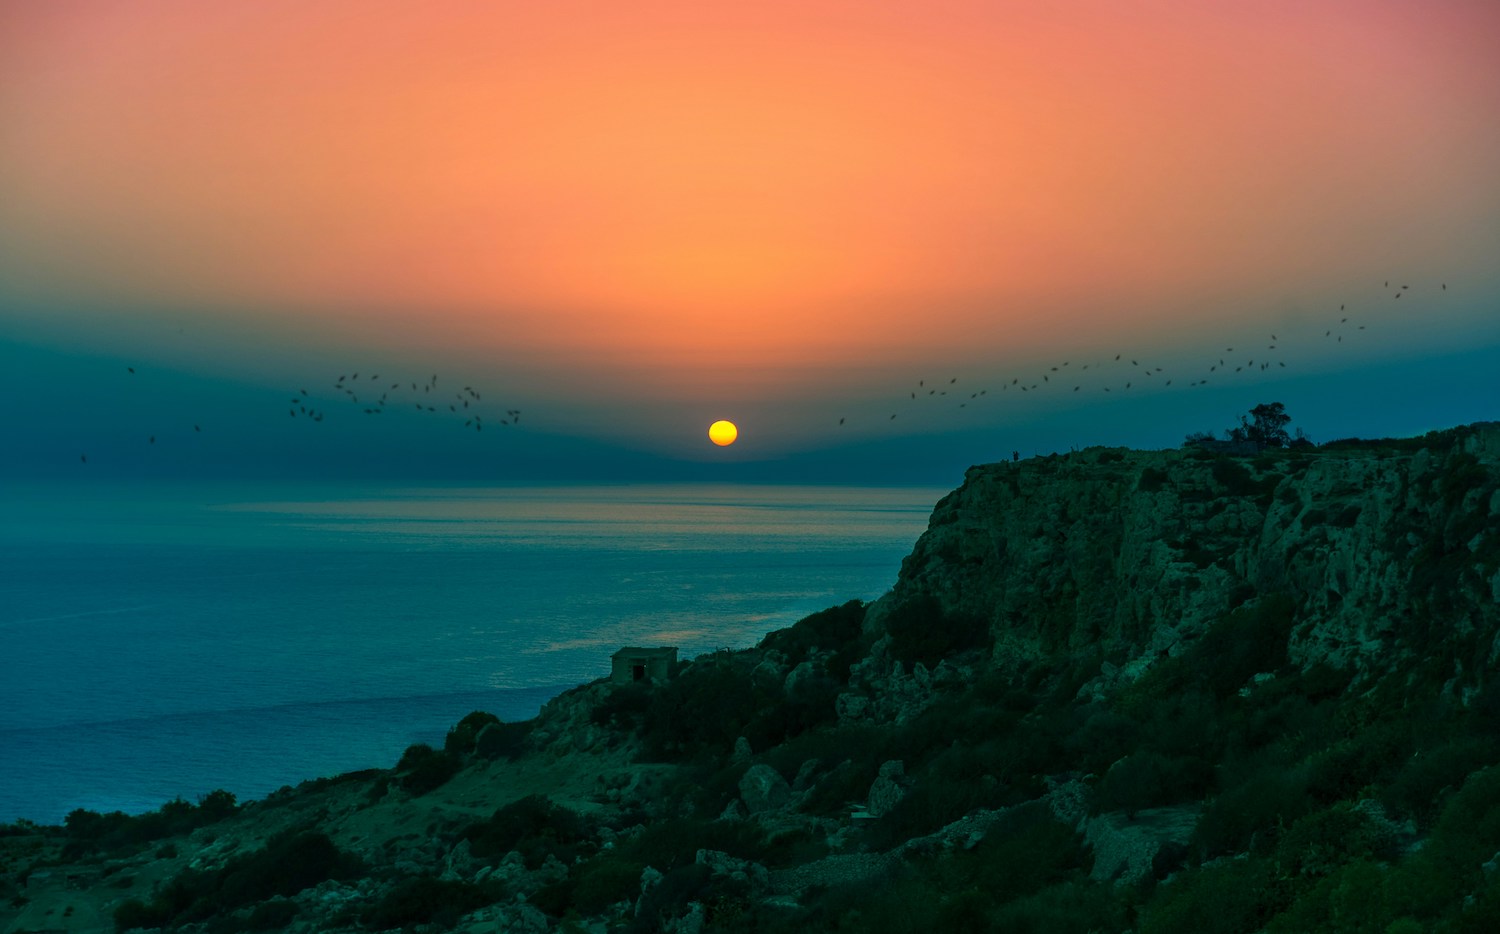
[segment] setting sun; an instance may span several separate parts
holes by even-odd
[[[709,427],[708,434],[713,443],[720,446],[727,446],[735,442],[738,435],[738,430],[735,424],[726,420],[717,420]]]

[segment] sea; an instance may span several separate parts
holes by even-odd
[[[223,788],[248,801],[303,780],[393,764],[412,742],[440,745],[448,728],[468,712],[484,709],[508,721],[530,718],[550,697],[608,674],[611,653],[621,646],[676,646],[682,659],[723,648],[743,648],[813,612],[852,599],[874,600],[889,589],[944,489],[695,484],[460,488],[133,483],[76,488],[37,483],[0,489],[0,822],[59,823],[73,808],[138,813]]]

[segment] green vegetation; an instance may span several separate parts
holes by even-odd
[[[584,822],[575,812],[553,803],[543,795],[532,795],[501,807],[487,820],[470,826],[461,836],[471,842],[471,852],[475,857],[497,859],[514,850],[519,852],[527,868],[538,869],[551,855],[566,863],[572,862],[590,833]]]
[[[118,906],[113,915],[118,931],[139,927],[177,927],[190,922],[222,918],[239,907],[257,904],[278,896],[290,896],[330,879],[349,879],[363,875],[364,865],[355,857],[341,851],[321,832],[291,830],[272,837],[263,849],[230,859],[221,869],[210,871],[185,869],[160,888],[149,902],[129,898]]]
[[[122,849],[134,849],[148,842],[188,833],[195,829],[218,822],[234,814],[237,810],[236,799],[232,793],[220,789],[201,797],[197,806],[179,798],[166,803],[158,810],[133,817],[117,811],[102,814],[86,809],[76,809],[66,816],[63,827],[67,842],[63,854],[66,859],[74,859],[94,853],[107,853]]]
[[[1161,490],[1169,479],[1165,471],[1151,467],[1146,467],[1141,472],[1137,485],[1137,490],[1141,492],[1156,492]]]
[[[360,919],[370,930],[381,930],[412,925],[429,924],[445,930],[453,927],[465,914],[503,899],[507,894],[503,885],[495,884],[484,885],[454,880],[443,880],[427,874],[402,880],[382,898],[363,912]]]
[[[401,787],[414,796],[423,795],[447,783],[457,772],[462,765],[458,755],[448,751],[438,752],[423,742],[407,747],[396,767]]]
[[[936,598],[928,594],[920,594],[904,600],[891,610],[885,620],[886,629],[891,639],[889,653],[896,660],[911,664],[920,662],[930,668],[935,667],[943,658],[971,649],[989,647],[991,637],[987,621],[975,615],[947,611]]]

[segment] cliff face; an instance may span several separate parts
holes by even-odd
[[[1002,670],[1067,653],[1101,652],[1105,679],[1132,678],[1163,654],[1173,654],[1234,607],[1270,594],[1290,595],[1296,607],[1288,654],[1305,669],[1319,662],[1364,673],[1394,670],[1424,657],[1439,665],[1461,699],[1500,656],[1500,424],[1486,423],[1406,441],[1334,445],[1306,452],[1270,451],[1248,458],[1191,449],[1151,452],[1106,449],[971,468],[962,486],[939,503],[891,593],[871,607],[865,631],[878,635],[893,609],[916,598],[934,598],[947,613],[975,614],[987,621],[995,641],[991,663]]]

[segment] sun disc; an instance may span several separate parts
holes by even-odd
[[[708,434],[711,441],[717,446],[726,446],[734,443],[738,434],[738,430],[735,424],[727,420],[717,420],[709,427]]]

